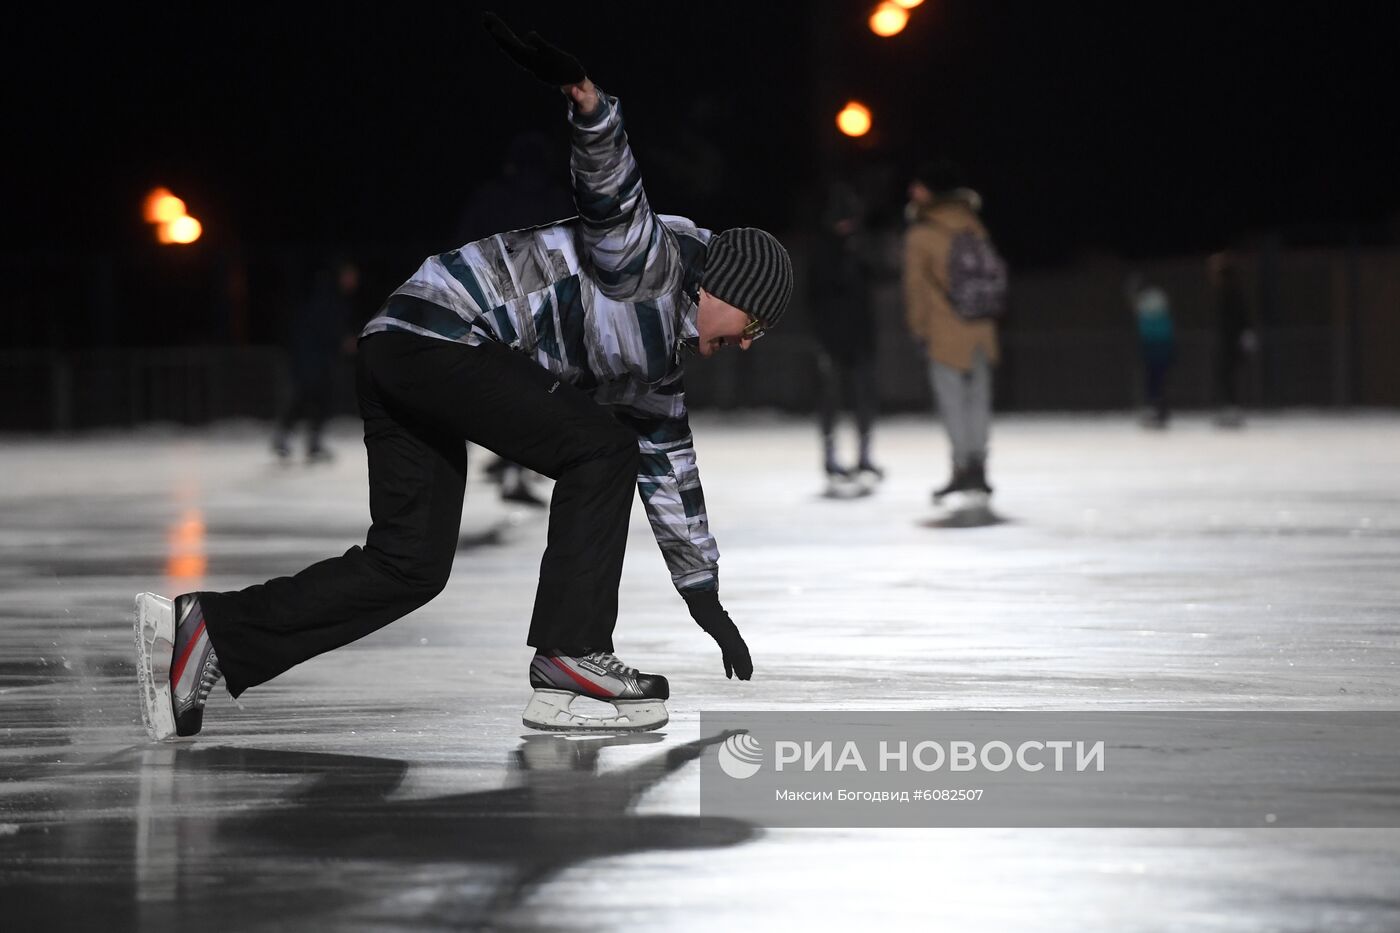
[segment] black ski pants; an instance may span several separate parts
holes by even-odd
[[[314,656],[363,637],[432,600],[446,585],[457,549],[466,474],[466,440],[555,480],[547,537],[527,644],[539,648],[611,651],[626,538],[639,461],[637,436],[604,408],[521,353],[495,343],[474,347],[392,330],[361,339],[357,356],[357,387],[368,459],[371,524],[365,543],[295,574],[234,592],[200,594],[206,624],[229,689],[234,696]],[[470,593],[461,602],[470,611]]]

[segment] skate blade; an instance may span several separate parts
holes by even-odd
[[[945,507],[954,512],[984,509],[990,508],[991,495],[981,490],[965,490],[952,492],[942,495],[933,495],[932,500],[934,505]]]
[[[162,741],[177,736],[169,678],[173,655],[175,635],[174,605],[172,600],[152,593],[140,593],[135,600],[134,633],[137,651],[137,675],[141,698],[143,721],[148,734],[153,741]]]
[[[862,498],[872,495],[876,488],[872,485],[867,485],[855,480],[848,481],[830,481],[821,494],[823,498],[835,500],[846,500]]]
[[[544,731],[561,732],[641,732],[659,728],[670,721],[664,700],[621,700],[605,701],[614,707],[616,716],[588,716],[571,711],[570,706],[580,695],[565,691],[536,689],[522,716],[522,722],[528,727]]]

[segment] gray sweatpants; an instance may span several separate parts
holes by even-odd
[[[991,366],[982,351],[976,350],[971,370],[965,371],[937,362],[929,363],[930,377],[940,413],[951,443],[953,460],[956,467],[964,468],[974,459],[986,459],[991,419],[992,397]]]

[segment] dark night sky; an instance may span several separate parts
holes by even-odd
[[[1013,262],[1053,262],[1088,248],[1135,254],[1205,250],[1235,237],[1281,227],[1294,238],[1393,237],[1400,216],[1395,99],[1400,12],[1390,3],[1080,3],[927,0],[897,39],[877,40],[863,25],[872,2],[491,3],[520,29],[533,27],[579,56],[600,85],[621,97],[654,206],[717,227],[748,222],[786,231],[801,222],[825,147],[897,166],[886,189],[893,205],[904,167],[924,154],[950,153],[963,162],[986,199],[989,219]],[[508,63],[480,28],[478,4],[318,4],[289,10],[259,5],[104,6],[89,16],[14,14],[4,62],[9,97],[6,251],[78,249],[144,236],[137,214],[145,188],[162,182],[181,194],[213,233],[243,243],[451,244],[454,219],[475,184],[494,169],[511,134],[541,128],[564,148],[560,98]],[[835,138],[831,117],[847,94],[871,104],[878,132],[860,147]],[[724,174],[721,189],[706,193],[686,179],[698,120],[704,120]]]

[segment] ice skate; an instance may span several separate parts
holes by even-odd
[[[1144,411],[1139,418],[1140,427],[1150,430],[1166,430],[1169,425],[1169,414],[1158,408],[1151,408]]]
[[[669,695],[669,686],[665,676],[642,673],[625,665],[612,652],[593,652],[579,657],[541,651],[535,655],[530,668],[530,681],[534,693],[522,716],[524,724],[532,728],[549,731],[599,731],[624,732],[652,730],[665,725],[669,718],[665,703]],[[570,708],[582,696],[612,705],[614,715],[593,715]]]
[[[945,486],[935,491],[932,496],[934,504],[946,508],[948,515],[946,523],[956,527],[973,526],[991,523],[993,519],[990,502],[993,490],[986,478],[985,461],[980,458],[972,458],[963,466],[954,468],[953,475]]]
[[[850,499],[868,495],[872,490],[872,486],[866,483],[857,469],[844,467],[833,459],[828,459],[825,464],[826,486],[822,494],[825,499]]]
[[[983,505],[989,499],[993,491],[986,477],[986,466],[984,457],[976,457],[970,461],[968,469],[967,492],[983,496]]]
[[[537,495],[527,486],[522,483],[510,489],[503,490],[500,497],[503,501],[516,503],[529,506],[533,508],[547,508],[548,502]]]
[[[308,447],[306,454],[306,463],[309,465],[332,463],[335,459],[333,453],[328,449],[318,443]]]
[[[547,508],[549,503],[534,492],[527,483],[524,476],[524,471],[518,468],[508,468],[502,482],[500,496],[501,500],[525,505],[535,508]]]
[[[210,691],[222,676],[205,624],[198,597],[190,593],[173,600],[151,593],[141,593],[136,597],[134,630],[137,652],[137,672],[141,694],[143,718],[148,734],[155,741],[196,734],[201,730],[203,709]]]
[[[990,510],[991,497],[989,491],[983,489],[973,488],[965,490],[946,500],[952,511],[963,513],[982,513]]]
[[[873,494],[883,481],[885,477],[885,473],[883,469],[877,466],[867,458],[862,458],[853,472],[855,480],[861,491],[861,495]]]
[[[1244,419],[1243,412],[1238,407],[1230,406],[1219,412],[1212,421],[1216,427],[1227,429],[1238,429],[1244,427]]]
[[[965,467],[955,467],[949,480],[941,487],[932,492],[932,502],[937,505],[942,505],[945,499],[955,494],[967,491],[971,488],[969,484],[971,479],[969,472]]]
[[[862,480],[877,484],[885,479],[885,471],[866,458],[857,463],[856,473]]]

